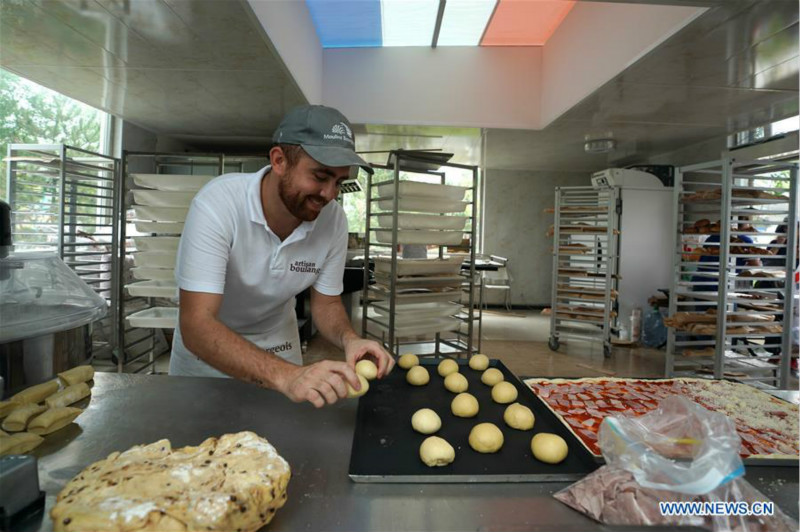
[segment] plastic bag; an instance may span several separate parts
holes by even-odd
[[[642,343],[649,347],[658,348],[666,344],[667,338],[667,329],[663,321],[663,316],[657,307],[651,307],[646,313],[644,319],[642,338]]]
[[[657,409],[639,417],[608,417],[603,420],[599,435],[599,444],[607,464],[582,480],[555,494],[557,499],[592,518],[609,525],[689,525],[705,527],[714,531],[732,530],[743,531],[796,531],[798,526],[775,505],[773,515],[744,515],[746,509],[754,510],[772,502],[743,478],[744,468],[739,453],[741,442],[733,424],[724,414],[711,412],[681,396],[671,396],[660,403]],[[695,505],[679,507],[680,502]]]

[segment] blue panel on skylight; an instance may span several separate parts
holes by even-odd
[[[381,12],[381,0],[306,0],[311,16],[323,48],[372,47],[380,47],[382,43]]]

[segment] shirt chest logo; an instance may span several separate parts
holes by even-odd
[[[294,261],[294,263],[290,264],[289,270],[292,272],[301,273],[311,273],[316,275],[320,273],[320,268],[317,268],[315,262],[304,261],[300,260],[301,261]]]

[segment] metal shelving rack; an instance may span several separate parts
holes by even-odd
[[[107,301],[108,315],[96,323],[93,332],[93,359],[110,358],[116,346],[119,278],[117,274],[119,231],[116,215],[120,191],[118,176],[120,161],[112,157],[62,144],[10,144],[7,153],[7,187],[9,203],[12,207],[12,236],[16,250],[49,249],[58,253],[61,259],[84,281]]]
[[[797,257],[798,184],[796,163],[764,160],[740,161],[725,155],[721,160],[681,168],[676,175],[674,209],[677,224],[673,282],[671,287],[669,312],[671,317],[685,319],[685,325],[674,323],[669,329],[666,363],[667,376],[703,376],[717,378],[733,378],[759,387],[787,389],[790,372],[791,340],[791,317],[794,313],[793,278]],[[786,233],[776,233],[777,226],[786,223]],[[738,241],[741,236],[751,237],[753,243]],[[785,237],[785,244],[771,243],[779,237]],[[716,234],[715,242],[705,241],[709,234]],[[766,254],[781,249],[784,254]],[[698,323],[706,323],[705,328],[698,329]]]
[[[459,328],[446,337],[447,332],[435,332],[433,342],[412,340],[402,341],[396,333],[396,309],[398,302],[398,230],[399,200],[400,172],[440,176],[440,184],[447,184],[445,174],[441,172],[415,169],[413,165],[429,163],[430,159],[420,158],[400,150],[391,152],[394,156],[392,165],[373,165],[375,169],[392,171],[392,178],[375,183],[376,175],[367,175],[364,287],[362,295],[362,334],[366,337],[372,337],[381,342],[393,355],[399,355],[400,346],[433,344],[433,353],[416,353],[423,356],[430,355],[437,357],[444,355],[470,356],[477,351],[474,335],[476,331],[475,322],[479,319],[475,311],[476,276],[475,261],[476,224],[478,188],[478,167],[447,162],[436,166],[462,169],[472,173],[471,197],[468,202],[471,213],[467,220],[468,227],[458,233],[469,234],[469,269],[461,268],[460,275],[463,279],[460,290],[453,291],[453,301],[462,304],[462,311],[455,317],[461,321]],[[375,256],[373,248],[386,250],[391,258],[391,269],[388,294],[381,291],[370,285],[369,259]],[[388,329],[382,334],[377,334],[369,330],[369,323],[379,323],[376,319],[369,316],[369,309],[374,302],[387,300],[389,304]],[[383,244],[372,240],[373,220],[383,216],[392,217],[392,242]],[[372,196],[376,186],[392,182],[394,189],[391,197]],[[382,212],[376,212],[375,207],[379,201],[393,200],[393,208]],[[438,245],[438,258],[443,258],[446,245]],[[468,302],[463,309],[462,294]]]
[[[157,301],[162,305],[175,305],[175,303],[161,298],[147,297],[136,297],[126,293],[125,284],[131,280],[130,264],[132,247],[128,240],[129,225],[135,216],[131,209],[132,199],[127,192],[132,188],[133,182],[130,175],[134,173],[165,174],[173,174],[221,175],[225,163],[224,155],[207,153],[171,153],[127,151],[123,153],[122,168],[123,182],[125,186],[121,199],[120,217],[122,221],[120,231],[120,252],[119,277],[122,281],[118,285],[120,305],[118,325],[118,341],[121,348],[116,363],[118,372],[140,372],[153,367],[157,359],[170,352],[168,344],[157,331],[162,328],[143,328],[130,326],[126,319],[130,314],[154,307]],[[180,236],[180,233],[149,233],[153,236]],[[230,163],[241,167],[242,161],[235,160]]]
[[[561,338],[597,341],[602,343],[605,358],[611,356],[611,335],[616,326],[617,273],[619,264],[619,215],[621,211],[620,189],[616,187],[557,187],[555,193],[553,255],[552,299],[549,347],[554,351],[559,349]]]

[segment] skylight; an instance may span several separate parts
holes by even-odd
[[[426,47],[439,46],[543,46],[572,8],[575,1],[557,0],[305,0],[323,48],[410,46]]]

